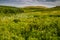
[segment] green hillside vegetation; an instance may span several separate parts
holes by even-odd
[[[0,40],[60,40],[60,7],[56,6],[58,7],[48,8],[40,6],[32,6],[21,8],[6,6],[0,6]]]
[[[13,13],[11,14],[15,13],[19,13],[30,12],[45,12],[48,11],[46,12],[56,11],[60,11],[60,6],[52,7],[54,8],[49,8],[41,6],[30,6],[22,8],[13,7],[9,6],[0,6],[0,13],[11,13],[9,14]]]
[[[43,12],[41,11],[45,12],[43,11],[50,11],[48,12],[55,11],[60,11],[60,6],[56,6],[56,7],[49,8],[41,6],[30,6],[22,8],[27,12]]]
[[[14,13],[21,13],[25,11],[19,8],[7,6],[0,6],[0,13],[6,13],[4,14],[11,13],[9,14]]]

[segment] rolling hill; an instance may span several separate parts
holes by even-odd
[[[0,6],[0,13],[21,13],[25,11],[21,9],[16,7],[6,6]]]
[[[60,40],[60,10],[59,9],[60,7],[46,8],[47,7],[37,6],[32,6],[21,8],[14,7],[8,6],[0,6],[0,40]],[[56,11],[56,9],[57,9],[57,10]],[[10,16],[10,14],[11,14],[11,15]]]
[[[22,8],[13,7],[9,6],[0,6],[0,13],[18,13],[31,12],[37,12],[50,11],[59,11],[60,10],[60,6],[52,7],[54,8],[49,8],[42,6],[30,6]]]

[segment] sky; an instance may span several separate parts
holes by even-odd
[[[44,6],[49,7],[60,6],[60,0],[0,0],[0,5],[4,5],[11,6],[21,7],[28,6]]]

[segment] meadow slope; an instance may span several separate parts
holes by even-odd
[[[30,8],[32,7],[18,8],[5,6],[1,7],[3,6],[0,6],[0,40],[60,40],[60,7],[49,8],[41,7],[37,7],[39,6],[35,7]]]

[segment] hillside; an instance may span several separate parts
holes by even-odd
[[[28,11],[33,12],[34,12],[38,11],[36,12],[41,11],[45,11],[47,8],[43,6],[28,6],[23,8],[24,10],[30,12]]]
[[[0,6],[0,13],[18,13],[31,12],[38,12],[51,11],[59,11],[60,9],[60,7],[58,6],[52,8],[48,8],[43,6],[30,6],[22,8],[13,7],[9,6]]]
[[[16,7],[6,6],[0,6],[0,13],[6,13],[4,14],[11,13],[21,13],[25,11],[21,9]]]
[[[60,6],[56,6],[56,7],[49,8],[42,6],[30,6],[22,8],[26,11],[31,12],[39,12],[50,11],[59,11],[60,10]]]
[[[29,12],[35,12],[44,11],[48,8],[41,6],[30,6],[22,8],[13,7],[9,6],[0,6],[0,13],[18,13]]]
[[[57,6],[55,7],[52,8],[59,8],[60,10],[60,6]]]
[[[50,8],[50,10],[55,11],[53,10],[58,11],[60,10],[60,6],[58,6]]]
[[[59,9],[60,7],[47,8],[45,7],[40,6],[36,6],[30,7],[32,6],[21,8],[14,7],[8,6],[0,6],[0,40],[60,40],[60,10]],[[55,9],[57,8],[57,10]]]

